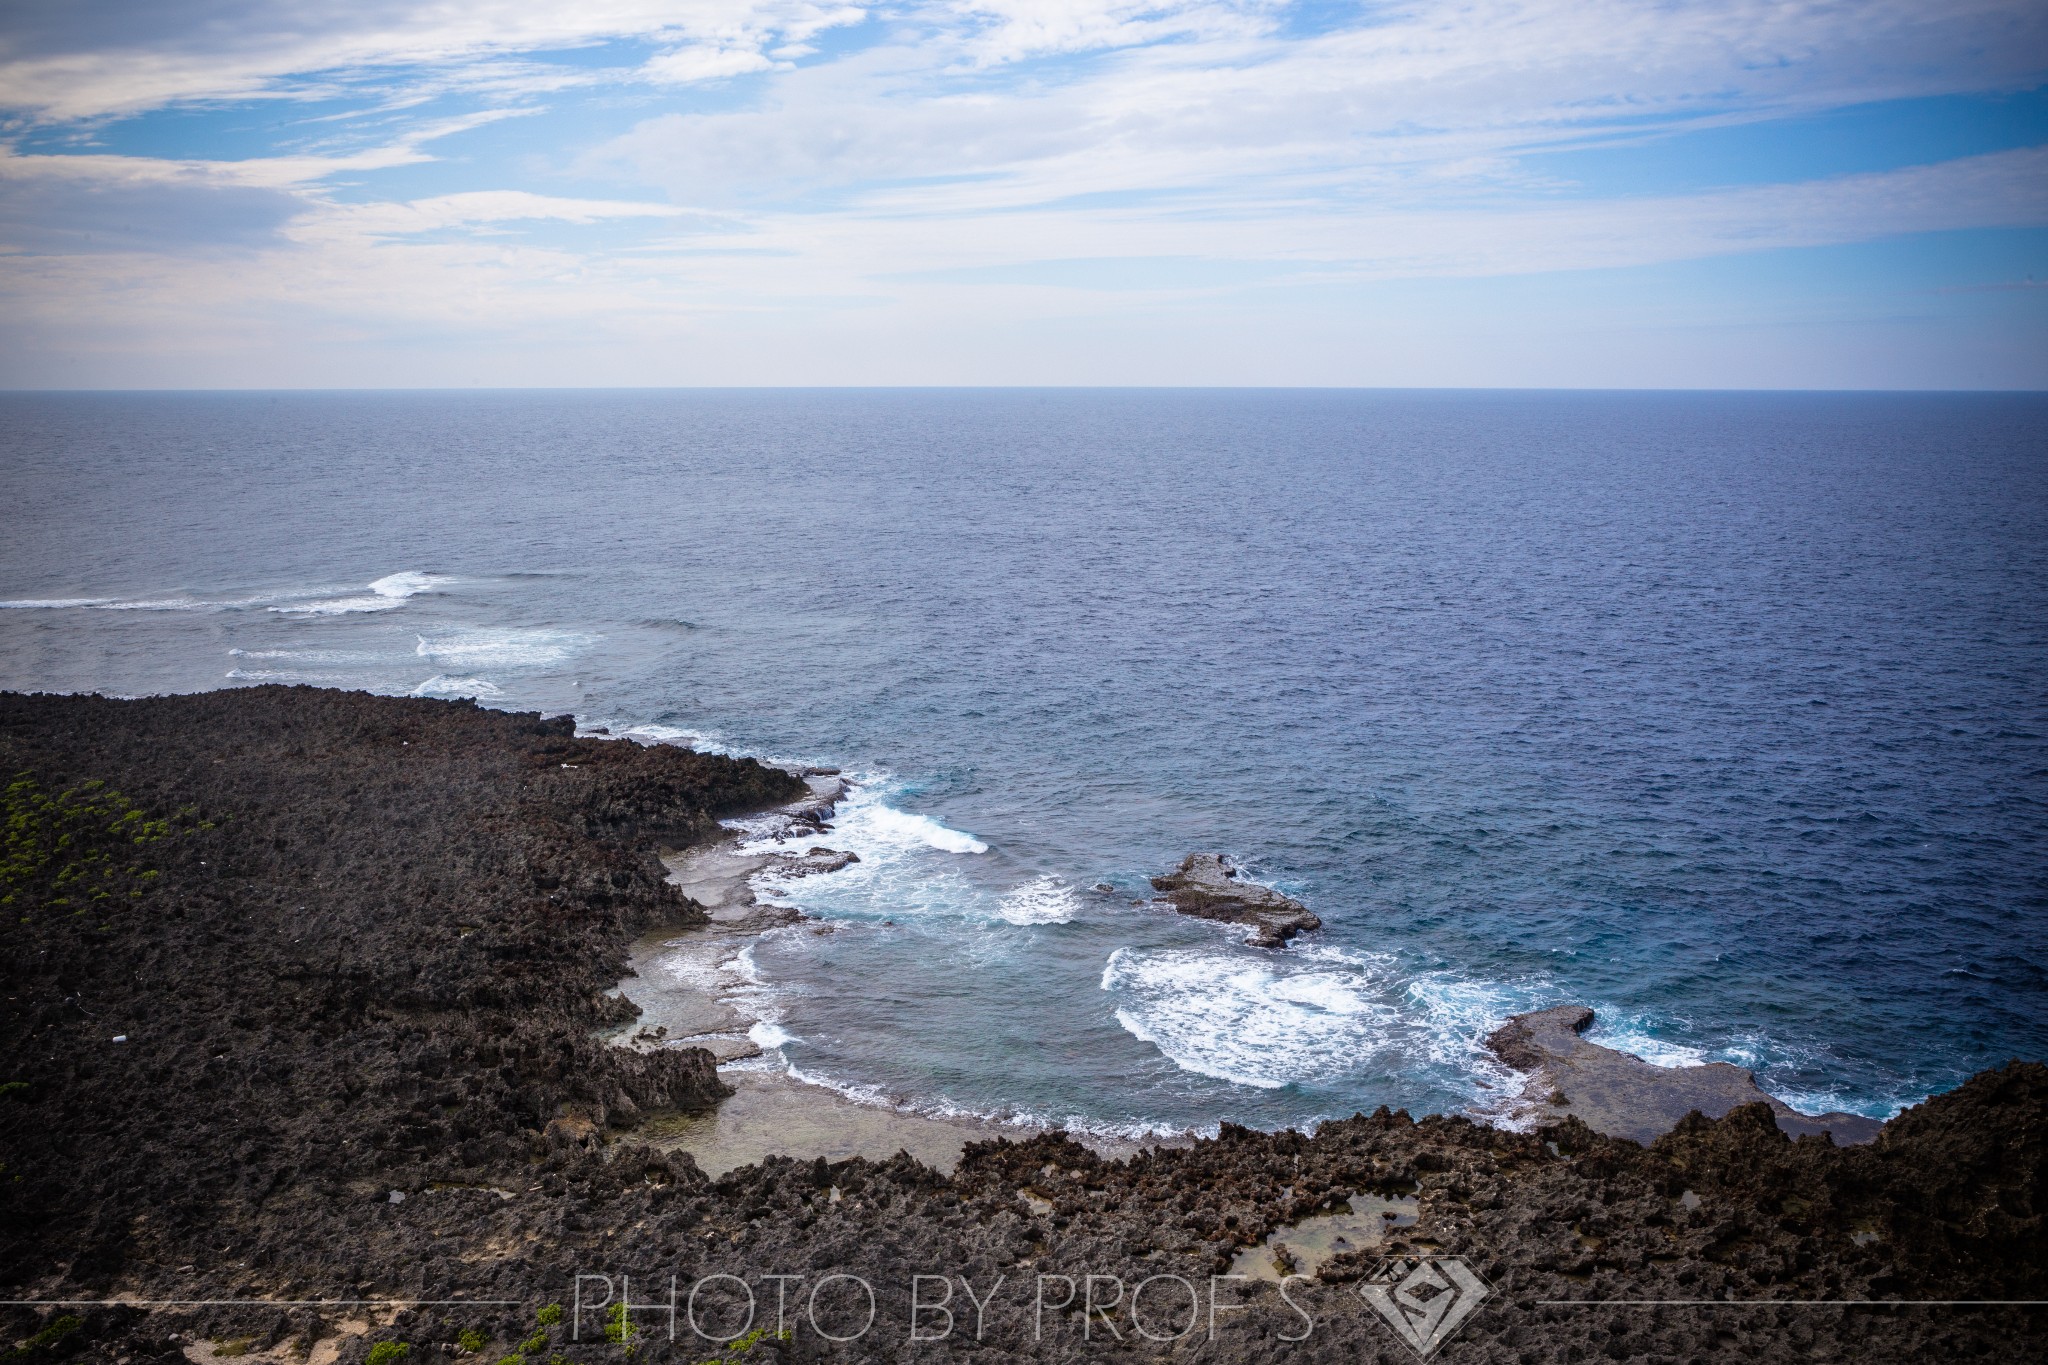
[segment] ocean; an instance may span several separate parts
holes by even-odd
[[[1301,1125],[1386,1104],[1418,1112],[1498,1112],[1509,1081],[1481,1041],[1509,1012],[1574,1001],[1599,1011],[1594,1038],[1662,1063],[1735,1061],[1796,1106],[1886,1115],[2010,1057],[2048,1058],[2048,404],[2041,396],[1112,390],[15,394],[0,397],[0,687],[139,695],[282,681],[572,713],[588,728],[847,769],[861,784],[825,842],[862,862],[779,890],[837,931],[771,933],[744,960],[772,1065],[873,1103],[1135,1133]],[[1147,879],[1194,851],[1221,851],[1314,909],[1326,927],[1275,953],[1148,903]]]

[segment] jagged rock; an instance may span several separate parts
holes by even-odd
[[[1581,1036],[1595,1018],[1594,1010],[1581,1006],[1562,1006],[1513,1017],[1487,1039],[1489,1048],[1508,1065],[1527,1074],[1526,1092],[1540,1117],[1555,1120],[1573,1116],[1599,1133],[1647,1143],[1667,1133],[1693,1110],[1716,1119],[1745,1104],[1767,1104],[1779,1128],[1790,1135],[1828,1133],[1838,1145],[1873,1141],[1882,1125],[1876,1119],[1837,1112],[1815,1115],[1801,1114],[1760,1088],[1751,1072],[1728,1063],[1668,1068],[1656,1066],[1632,1055],[1589,1042]]]
[[[787,876],[803,876],[834,872],[860,862],[858,855],[850,851],[840,851],[822,847],[814,847],[801,854],[776,854],[773,870]]]
[[[1198,853],[1188,855],[1173,873],[1152,877],[1151,883],[1178,912],[1195,917],[1253,926],[1254,932],[1249,941],[1255,947],[1278,948],[1296,933],[1321,929],[1321,921],[1302,904],[1264,885],[1242,879],[1234,865],[1222,854]]]
[[[635,932],[698,918],[645,845],[647,828],[712,833],[714,817],[800,796],[757,769],[676,749],[570,738],[534,719],[438,702],[266,688],[137,702],[0,696],[0,759],[56,791],[99,776],[153,812],[193,804],[217,826],[150,847],[157,887],[107,929],[64,915],[9,923],[0,950],[0,1286],[7,1300],[129,1300],[80,1310],[0,1303],[0,1343],[27,1343],[69,1321],[60,1350],[23,1347],[40,1360],[304,1359],[359,1365],[377,1339],[410,1343],[409,1360],[502,1358],[594,1355],[535,1305],[571,1299],[581,1271],[693,1284],[744,1274],[772,1328],[778,1273],[791,1272],[792,1340],[761,1343],[772,1359],[1085,1360],[1138,1353],[1136,1289],[1153,1332],[1191,1325],[1175,1359],[1325,1365],[1415,1359],[1357,1289],[1385,1256],[1456,1256],[1497,1289],[1438,1356],[1465,1365],[1555,1365],[1596,1360],[2021,1360],[2038,1353],[2048,1281],[2048,1067],[2018,1061],[1909,1110],[1862,1147],[1789,1140],[1767,1102],[1686,1119],[1647,1147],[1599,1134],[1575,1118],[1523,1134],[1452,1117],[1334,1116],[1310,1134],[1239,1127],[1108,1161],[1064,1133],[971,1145],[950,1175],[901,1154],[885,1162],[816,1156],[835,1134],[792,1129],[783,1155],[709,1179],[686,1154],[653,1150],[672,1108],[701,1107],[720,1090],[708,1050],[680,1045],[641,1055],[602,1042],[598,996],[620,976]],[[1237,1255],[1363,1191],[1414,1199],[1417,1222],[1289,1287],[1216,1281]],[[799,1305],[830,1275],[861,1275],[880,1299],[874,1329],[848,1352],[821,1337]],[[914,1278],[945,1269],[991,1297],[985,1328],[955,1288],[950,1343],[911,1342]],[[1033,1309],[1045,1276],[1126,1295],[1113,1319]],[[707,1353],[701,1338],[668,1336],[650,1310],[634,1344],[643,1365],[692,1365]],[[1535,1066],[1577,1037],[1571,1018],[1503,1033],[1503,1052]],[[329,1296],[398,1300],[374,1318],[305,1304]],[[1902,1309],[1816,1308],[1824,1301],[1901,1301]]]
[[[198,1262],[217,1222],[211,1202],[274,1189],[278,1235],[329,1187],[372,1178],[388,1188],[425,1164],[522,1166],[533,1142],[544,1152],[636,1123],[646,1111],[706,1110],[729,1092],[700,1047],[644,1053],[606,1045],[600,1033],[638,1014],[615,990],[637,935],[705,922],[703,910],[669,883],[655,846],[715,836],[719,818],[802,797],[802,783],[751,761],[574,734],[573,723],[443,701],[304,688],[263,687],[142,699],[0,694],[0,763],[55,793],[97,778],[153,814],[191,809],[181,833],[135,851],[155,873],[146,892],[89,920],[11,910],[0,1013],[0,1079],[25,1083],[0,1111],[0,1148],[8,1170],[40,1173],[0,1191],[0,1282],[47,1273],[52,1245],[99,1246],[110,1267],[132,1253],[94,1229],[152,1211],[137,1253]],[[26,884],[8,890],[35,903],[54,893]],[[68,1019],[66,996],[90,1016]]]

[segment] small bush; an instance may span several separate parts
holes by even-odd
[[[790,1341],[793,1336],[791,1329],[785,1328],[776,1332],[762,1326],[726,1344],[720,1354],[710,1360],[701,1362],[701,1365],[740,1365],[741,1358],[747,1355],[758,1345],[764,1341]]]
[[[550,1303],[539,1310],[537,1317],[538,1322],[544,1326],[553,1326],[562,1322],[563,1310],[559,1303]]]
[[[187,806],[162,819],[150,819],[125,796],[95,779],[51,797],[30,773],[18,773],[0,792],[0,907],[25,923],[32,917],[21,912],[42,909],[72,911],[74,893],[88,901],[106,900],[122,890],[135,900],[160,874],[133,860],[136,846],[145,847],[193,831],[195,809]]]
[[[32,1358],[80,1329],[84,1325],[82,1318],[72,1315],[64,1315],[55,1319],[47,1326],[12,1351],[0,1356],[0,1360],[13,1361],[24,1361]]]
[[[479,1353],[487,1343],[487,1339],[482,1332],[472,1328],[461,1332],[457,1339],[457,1344],[462,1351],[469,1353]]]
[[[396,1365],[408,1356],[411,1348],[408,1343],[393,1341],[385,1341],[374,1345],[370,1350],[366,1359],[366,1365]]]

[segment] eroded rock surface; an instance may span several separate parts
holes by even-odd
[[[856,853],[815,846],[800,854],[777,854],[771,866],[779,875],[796,877],[836,872],[861,861]]]
[[[1767,1105],[1779,1128],[1791,1135],[1828,1133],[1837,1145],[1872,1142],[1882,1126],[1876,1119],[1843,1113],[1804,1115],[1762,1090],[1751,1072],[1728,1063],[1669,1068],[1587,1041],[1582,1035],[1595,1019],[1594,1010],[1581,1006],[1563,1006],[1516,1016],[1487,1039],[1490,1049],[1510,1066],[1529,1075],[1528,1097],[1543,1118],[1554,1121],[1573,1116],[1602,1134],[1647,1143],[1670,1131],[1693,1110],[1716,1119],[1745,1104]]]
[[[1575,1117],[1531,1134],[1385,1111],[1321,1124],[1314,1136],[1223,1126],[1219,1137],[1110,1161],[1060,1134],[970,1146],[951,1176],[911,1159],[769,1159],[710,1179],[688,1159],[646,1147],[648,1109],[701,1107],[717,1095],[706,1055],[685,1048],[645,1056],[594,1041],[624,1021],[610,998],[633,929],[694,919],[638,831],[708,832],[717,813],[802,795],[729,759],[571,738],[561,724],[447,703],[270,688],[140,702],[0,696],[0,760],[54,792],[99,777],[156,813],[191,805],[207,819],[147,849],[155,888],[117,912],[11,915],[0,929],[0,1300],[177,1300],[153,1307],[0,1306],[0,1352],[24,1342],[23,1365],[66,1359],[172,1365],[223,1357],[359,1365],[378,1342],[408,1342],[407,1360],[625,1360],[596,1317],[536,1321],[543,1303],[572,1303],[578,1274],[631,1277],[635,1303],[708,1280],[699,1319],[720,1335],[738,1331],[736,1274],[757,1294],[768,1328],[786,1274],[793,1337],[756,1343],[750,1362],[1123,1360],[1296,1365],[1415,1360],[1357,1291],[1382,1255],[1458,1256],[1494,1290],[1435,1359],[1482,1365],[1620,1361],[1891,1361],[2032,1359],[2048,1322],[2048,1287],[2048,1067],[2015,1062],[1905,1113],[1860,1147],[1787,1136],[1766,1102],[1685,1120],[1647,1146],[1602,1136]],[[1283,1301],[1278,1285],[1225,1281],[1210,1336],[1211,1279],[1278,1232],[1357,1206],[1354,1195],[1415,1202],[1379,1245],[1331,1255]],[[1034,1313],[1040,1275],[1085,1286],[1094,1275],[1098,1302],[1149,1282],[1148,1330],[1173,1334],[1189,1316],[1173,1275],[1202,1297],[1188,1332],[1170,1345],[1137,1337],[1128,1305],[1090,1322],[1080,1300]],[[873,1330],[844,1344],[816,1332],[802,1306],[829,1275],[861,1275],[876,1292]],[[647,1311],[633,1345],[640,1365],[691,1365],[723,1352]],[[910,1301],[920,1274],[954,1279],[952,1336],[912,1343]],[[820,1297],[826,1330],[859,1327],[844,1281]],[[1766,1300],[1919,1301],[1911,1308],[1758,1306]],[[1613,1300],[1679,1301],[1650,1311]]]
[[[1263,885],[1243,879],[1238,869],[1222,854],[1198,853],[1187,856],[1174,872],[1151,878],[1152,887],[1181,913],[1200,918],[1253,926],[1254,932],[1249,941],[1256,947],[1278,948],[1297,933],[1321,929],[1321,921],[1301,903]]]
[[[135,897],[91,898],[59,868],[9,878],[0,942],[8,975],[0,1011],[0,1162],[0,1275],[18,1285],[64,1267],[102,1282],[133,1267],[208,1261],[205,1246],[259,1234],[368,1180],[389,1192],[429,1167],[520,1167],[536,1152],[633,1125],[648,1110],[703,1110],[728,1092],[701,1048],[632,1052],[599,1040],[636,1011],[613,992],[640,932],[703,923],[703,909],[669,885],[655,846],[708,838],[722,816],[802,796],[802,781],[751,761],[574,735],[572,720],[482,710],[473,704],[302,688],[260,688],[139,700],[0,694],[0,763],[53,797],[98,781],[152,816],[187,811],[172,835],[122,854],[148,865]]]

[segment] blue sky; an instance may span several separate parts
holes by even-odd
[[[0,29],[0,385],[42,387],[724,384],[1226,384],[1736,387],[2043,387],[2048,371],[2048,6],[1999,0],[1463,0],[1459,3],[1284,3],[1280,0],[593,0],[571,7],[528,0],[14,1]]]

